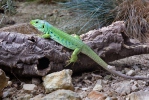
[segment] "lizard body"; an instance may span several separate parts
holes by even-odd
[[[143,80],[144,79],[149,79],[148,77],[136,77],[128,76],[117,71],[113,69],[110,68],[114,68],[113,67],[109,65],[100,58],[91,48],[84,43],[83,44],[82,40],[77,37],[74,37],[58,29],[47,22],[43,20],[35,19],[30,22],[35,28],[44,33],[42,36],[44,38],[50,38],[59,43],[67,48],[72,49],[70,50],[74,50],[72,54],[68,64],[76,62],[78,58],[77,57],[77,56],[80,52],[88,56],[102,67],[106,70],[110,72],[111,73],[124,78],[133,79]]]

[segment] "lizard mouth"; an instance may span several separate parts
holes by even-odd
[[[34,22],[32,21],[30,21],[30,23],[32,26]]]

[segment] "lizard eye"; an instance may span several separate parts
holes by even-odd
[[[37,23],[38,23],[38,21],[34,22]]]
[[[41,27],[44,28],[44,25]]]

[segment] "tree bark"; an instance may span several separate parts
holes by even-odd
[[[71,55],[72,51],[66,48],[65,48],[61,45],[50,39],[44,39],[34,35],[15,33],[17,32],[2,32],[1,30],[0,35],[0,68],[4,70],[5,71],[12,72],[20,76],[43,76],[47,74],[55,71],[59,71],[65,68],[67,68],[72,69],[74,73],[87,70],[94,70],[98,68],[100,66],[95,63],[95,62],[85,55],[79,53],[78,60],[75,64],[70,64],[69,66],[65,67],[67,59],[68,61]],[[149,53],[149,48],[148,44],[142,44],[138,41],[131,39],[125,35],[125,27],[123,22],[122,21],[118,21],[107,27],[104,27],[98,30],[93,30],[85,34],[81,35],[81,40],[82,38],[83,42],[90,46],[102,59],[108,63],[108,62],[135,55],[144,54],[145,54]]]

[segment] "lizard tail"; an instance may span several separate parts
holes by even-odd
[[[88,56],[102,67],[106,70],[115,75],[128,79],[143,80],[149,79],[149,77],[145,77],[137,76],[139,77],[128,76],[124,74],[123,74],[120,72],[113,69],[109,69],[112,68],[113,68],[113,67],[109,65],[98,56],[91,48],[86,45],[82,48],[82,53]]]

